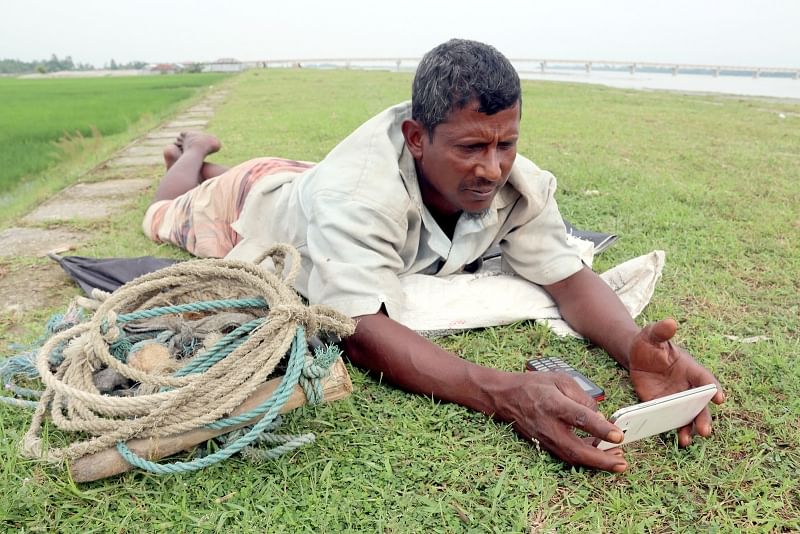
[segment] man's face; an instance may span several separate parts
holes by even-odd
[[[489,116],[477,111],[480,103],[473,101],[462,109],[453,110],[446,120],[434,128],[433,139],[422,127],[418,137],[406,135],[408,146],[415,159],[423,201],[433,214],[452,215],[459,212],[478,213],[490,207],[495,195],[507,180],[516,156],[516,148],[519,135],[520,111],[519,104]]]

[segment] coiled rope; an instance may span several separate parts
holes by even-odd
[[[305,306],[292,288],[300,266],[299,253],[289,245],[275,245],[254,263],[231,260],[198,260],[179,263],[138,278],[109,295],[89,320],[52,336],[39,350],[35,366],[45,386],[22,444],[22,454],[55,462],[70,461],[114,446],[130,464],[159,474],[198,470],[232,455],[258,440],[278,445],[260,456],[272,458],[313,439],[313,434],[297,437],[268,434],[295,384],[301,384],[310,403],[321,401],[321,381],[338,355],[330,350],[308,354],[306,336],[324,332],[343,337],[354,333],[355,322],[329,307],[319,305]],[[199,352],[172,375],[140,371],[114,356],[111,349],[122,340],[121,324],[146,317],[234,308],[264,308],[265,316],[246,323],[218,340],[212,347]],[[214,454],[188,462],[168,464],[150,462],[133,454],[124,443],[133,438],[160,438],[203,427],[226,428],[258,416],[262,417],[253,427]],[[153,386],[154,393],[129,397],[102,395],[93,382],[93,372],[107,366],[143,386]],[[288,352],[286,372],[270,398],[257,408],[235,418],[226,417],[267,380]],[[62,447],[45,447],[40,434],[47,414],[59,429],[89,435]],[[245,298],[176,303],[200,295],[232,295]],[[269,272],[256,265],[271,257],[276,272]],[[51,372],[52,354],[58,350],[64,359]],[[291,258],[289,271],[282,279],[287,257]]]

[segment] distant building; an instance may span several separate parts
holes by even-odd
[[[206,63],[203,70],[205,72],[239,72],[245,69],[244,63],[233,58],[222,58],[210,63]]]
[[[178,65],[169,63],[159,63],[161,64],[156,64],[150,67],[150,71],[154,73],[163,74],[174,74],[180,70]]]

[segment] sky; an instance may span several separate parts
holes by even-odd
[[[226,0],[135,0],[4,0],[0,25],[0,57],[28,61],[48,58],[53,54],[100,67],[114,59],[118,64],[131,61],[162,62],[208,61],[230,57],[243,60],[379,57],[418,57],[437,44],[453,37],[476,39],[493,45],[510,58],[604,60],[774,67],[800,67],[800,0],[494,0],[406,0],[398,3],[381,0]]]

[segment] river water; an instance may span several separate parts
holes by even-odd
[[[756,78],[749,75],[735,75],[723,73],[716,77],[711,74],[679,73],[673,76],[669,71],[655,72],[644,70],[637,70],[634,74],[624,71],[595,68],[588,73],[582,68],[572,68],[549,65],[544,74],[540,71],[537,62],[512,60],[522,79],[595,84],[619,88],[642,90],[662,90],[686,93],[705,93],[800,100],[800,80],[789,77],[775,77],[766,75]],[[340,68],[345,67],[357,69],[414,72],[417,65],[417,60],[403,60],[401,65],[388,61],[333,60],[324,64],[318,64],[302,62],[304,67],[319,68]],[[288,62],[283,66],[287,67],[292,65]]]

